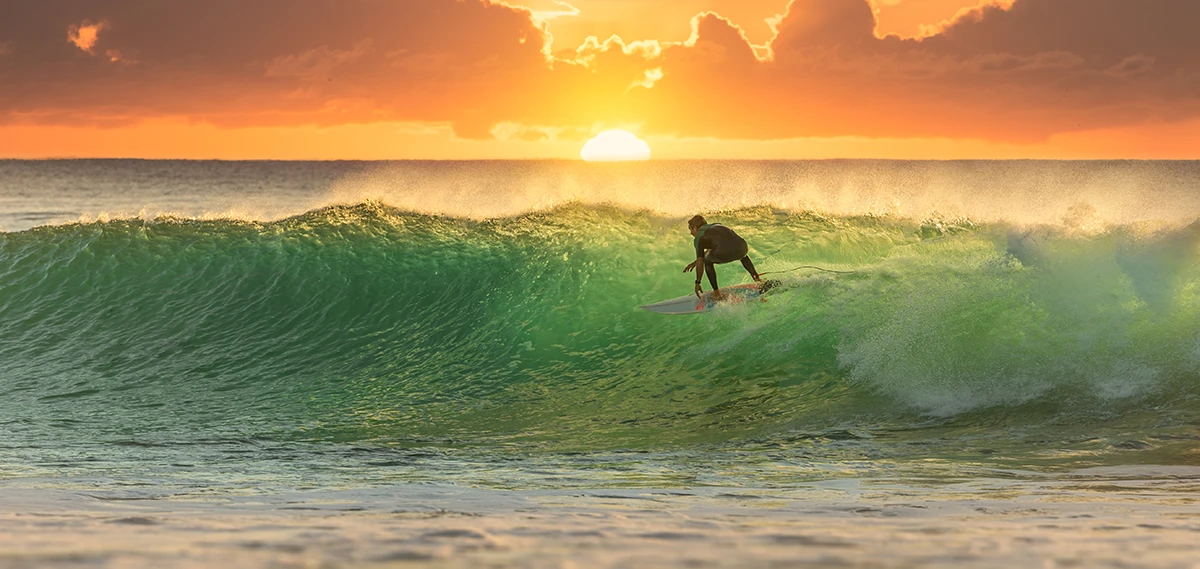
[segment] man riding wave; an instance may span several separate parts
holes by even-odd
[[[702,292],[700,266],[707,276],[714,299],[720,300],[723,296],[718,287],[715,265],[740,260],[743,266],[755,281],[761,283],[761,279],[748,255],[748,243],[731,229],[719,224],[708,224],[702,215],[696,215],[688,221],[689,230],[694,237],[696,260],[685,267],[683,273],[696,270],[695,293],[699,296]]]

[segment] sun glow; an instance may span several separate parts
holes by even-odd
[[[579,154],[584,161],[595,162],[603,162],[645,160],[650,159],[650,149],[646,142],[640,139],[632,133],[622,130],[610,130],[599,133],[585,144]]]

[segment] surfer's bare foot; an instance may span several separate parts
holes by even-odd
[[[725,298],[724,294],[717,290],[712,290],[710,295],[713,299],[719,301]]]

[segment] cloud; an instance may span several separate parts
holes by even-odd
[[[142,0],[46,0],[15,4],[0,22],[0,35],[18,48],[0,77],[28,87],[0,92],[0,121],[107,122],[112,114],[127,117],[183,116],[224,126],[309,124],[326,125],[376,121],[381,117],[405,120],[454,122],[482,134],[522,102],[515,95],[522,85],[538,82],[549,69],[543,49],[544,28],[533,21],[528,11],[479,0],[213,0],[201,3]],[[57,44],[69,25],[74,55]],[[288,97],[302,87],[313,87],[309,97]],[[370,102],[349,106],[330,102],[350,100]],[[106,57],[78,58],[79,50]],[[113,59],[139,64],[113,67]],[[77,88],[82,80],[90,86],[86,94]]]
[[[746,29],[720,13],[706,10],[690,17],[690,35],[674,41],[601,35],[549,52],[550,30],[571,11],[601,9],[605,4],[588,0],[541,2],[535,10],[484,0],[213,0],[203,3],[148,0],[47,0],[15,3],[0,23],[0,81],[25,87],[0,91],[0,121],[110,125],[158,117],[180,117],[227,127],[355,124],[390,120],[452,125],[459,137],[537,139],[553,129],[587,129],[606,124],[636,124],[647,134],[756,139],[822,136],[966,137],[1008,142],[1044,140],[1059,133],[1200,117],[1200,37],[1190,29],[1200,18],[1200,3],[1187,0],[1024,0],[977,6],[936,27],[924,38],[876,37],[876,7],[866,0],[782,0],[769,43],[752,41]]]
[[[137,63],[136,61],[125,57],[119,50],[111,49],[105,52],[106,57],[108,57],[109,61],[114,63],[118,62],[131,65]]]
[[[921,24],[919,37],[926,37],[938,35],[948,28],[962,21],[979,21],[990,11],[1010,9],[1015,0],[979,0],[976,5],[960,8],[953,16],[935,24]]]
[[[68,41],[80,49],[90,54],[95,54],[95,46],[99,38],[99,33],[109,27],[108,22],[103,20],[97,23],[92,23],[88,20],[84,20],[81,24],[71,24],[68,28]]]
[[[777,24],[777,34],[770,45],[777,54],[800,56],[814,49],[825,50],[839,48],[857,48],[878,41],[874,34],[875,15],[869,3],[863,0],[793,0]]]
[[[1044,69],[1052,69],[1065,70],[1085,65],[1085,60],[1079,56],[1069,52],[1054,51],[1024,56],[1005,53],[989,54],[977,59],[979,72],[1002,72],[1025,71]]]
[[[539,125],[530,125],[506,122],[495,125],[490,132],[496,140],[507,141],[523,141],[527,142],[550,141],[579,141],[586,140],[590,135],[589,129],[580,127],[563,127]]]
[[[558,18],[579,16],[581,12],[578,8],[566,2],[555,0],[551,2],[552,7],[545,9],[532,9],[531,13],[534,19],[544,22]]]
[[[587,38],[575,51],[574,55],[563,60],[583,65],[594,66],[599,58],[604,57],[611,52],[635,57],[647,61],[652,61],[662,56],[662,45],[655,41],[637,41],[626,44],[619,36],[611,36],[602,42],[595,35]]]
[[[1186,28],[1200,17],[1200,4],[1178,0],[1150,0],[1137,4],[1119,0],[1017,0],[1008,8],[990,3],[961,14],[936,35],[918,40],[874,36],[874,13],[865,0],[794,0],[778,21],[768,61],[731,60],[727,55],[741,49],[732,24],[709,19],[692,44],[667,49],[662,66],[665,78],[654,87],[657,95],[678,100],[670,115],[651,117],[646,128],[683,135],[746,138],[785,138],[789,136],[944,136],[1030,142],[1056,133],[1140,123],[1170,115],[1177,118],[1200,115],[1200,39]]]
[[[697,53],[704,53],[715,63],[733,62],[744,65],[751,65],[760,59],[742,29],[731,21],[713,12],[702,12],[691,19],[692,33],[682,46],[694,51],[693,56]]]
[[[662,67],[656,67],[645,71],[642,79],[634,82],[629,88],[640,87],[648,89],[653,88],[654,84],[663,78]]]
[[[1154,67],[1156,61],[1155,57],[1138,54],[1127,57],[1118,63],[1109,68],[1108,72],[1115,75],[1125,77],[1131,77],[1150,72]]]
[[[310,80],[328,77],[333,70],[340,65],[359,59],[374,52],[371,39],[365,39],[350,49],[345,50],[331,49],[326,45],[304,51],[297,54],[279,56],[266,65],[266,77],[296,77]]]

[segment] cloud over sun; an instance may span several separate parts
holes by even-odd
[[[1187,0],[987,0],[941,24],[932,23],[920,39],[878,34],[880,7],[867,0],[777,0],[777,13],[765,23],[730,19],[748,4],[729,1],[699,2],[686,23],[663,7],[667,27],[684,30],[678,38],[595,36],[573,46],[555,37],[555,26],[603,9],[605,3],[582,0],[571,11],[558,2],[538,10],[490,0],[221,0],[200,3],[135,0],[48,0],[13,3],[0,23],[0,82],[20,87],[0,93],[0,126],[23,125],[117,128],[173,117],[218,128],[331,127],[387,122],[448,125],[460,140],[585,140],[589,133],[619,125],[636,125],[642,136],[732,140],[777,140],[804,137],[937,137],[1029,145],[1066,133],[1200,122],[1200,36],[1191,29],[1200,18],[1200,3]]]

